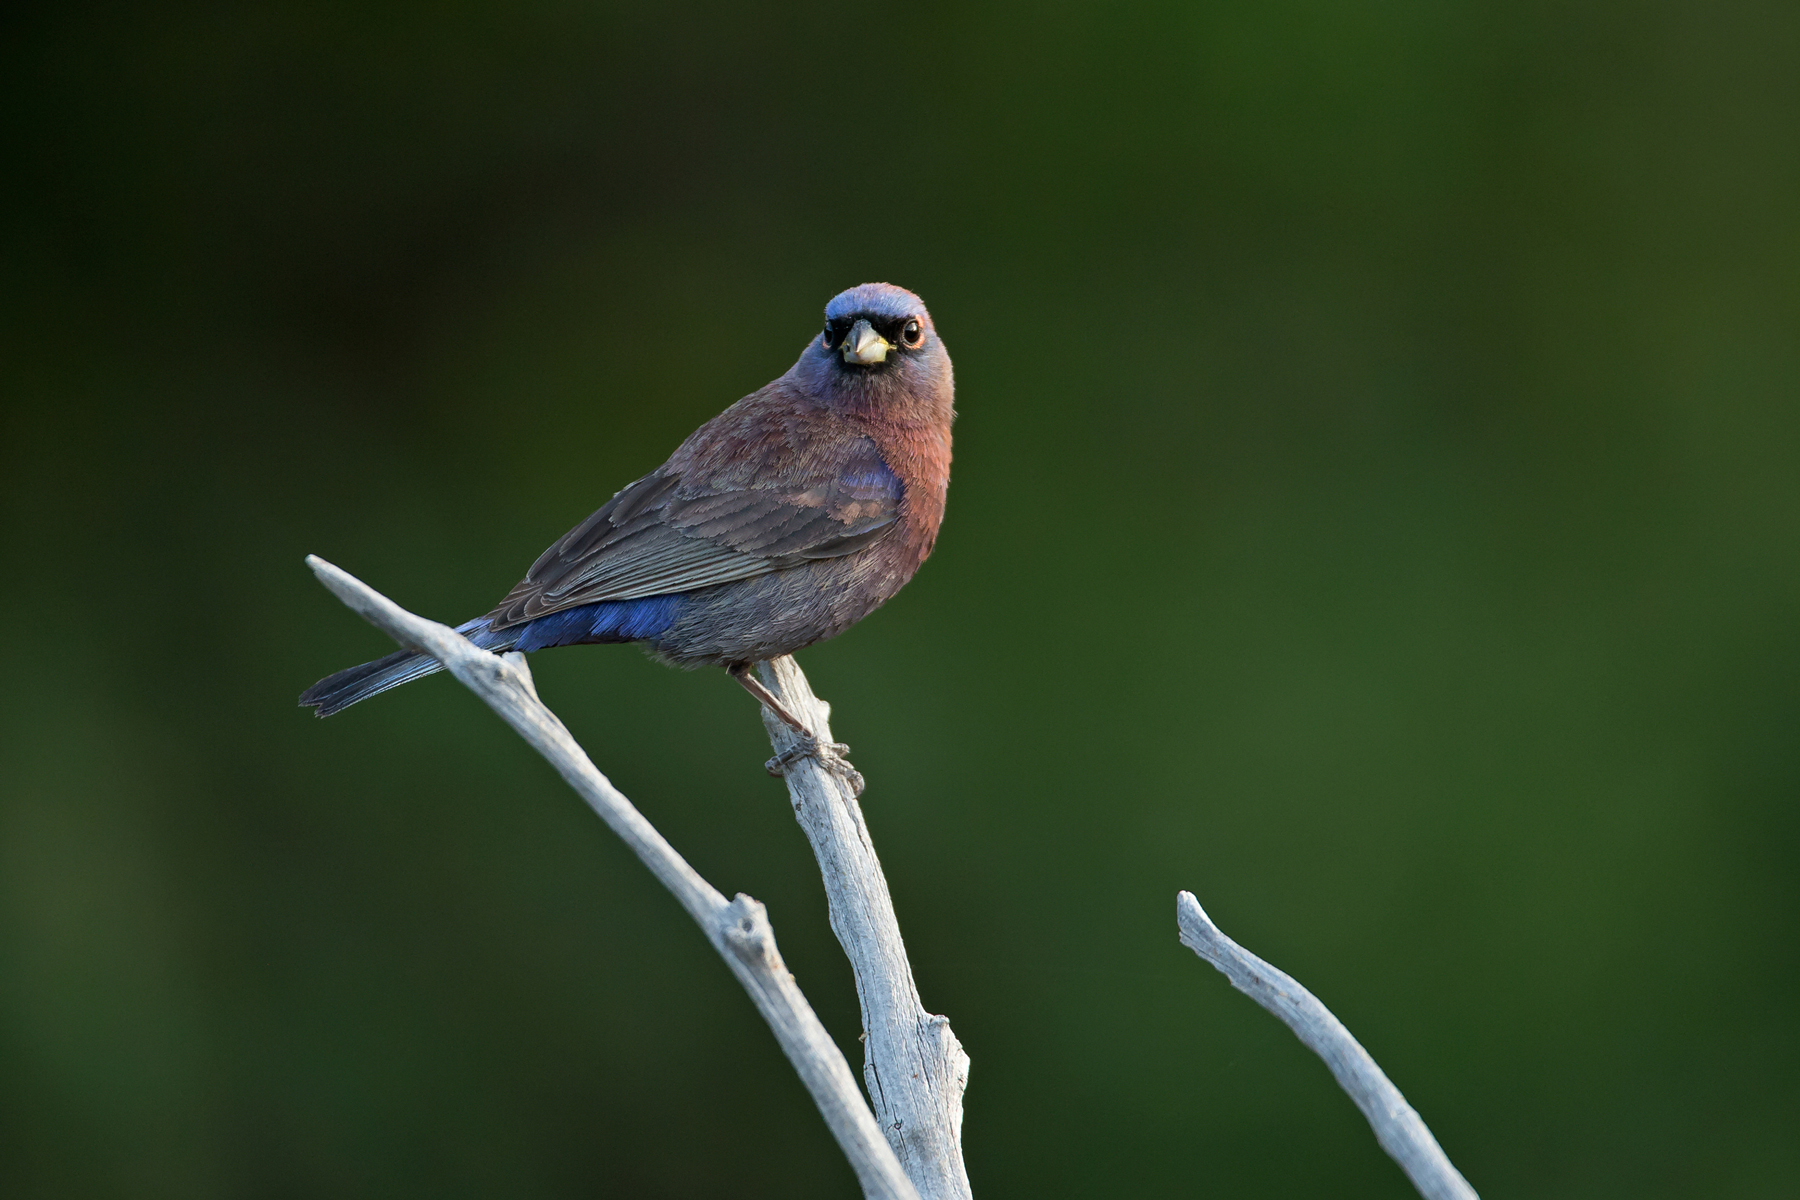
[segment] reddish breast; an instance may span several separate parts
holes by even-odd
[[[905,487],[900,535],[913,554],[910,566],[915,567],[932,552],[945,511],[951,454],[951,435],[948,423],[927,425],[878,422],[867,428],[883,457]]]

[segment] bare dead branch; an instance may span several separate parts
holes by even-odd
[[[410,613],[339,568],[313,555],[306,562],[323,584],[352,609],[405,646],[431,655],[481,698],[544,757],[668,889],[699,926],[753,1000],[804,1083],[857,1176],[866,1197],[882,1200],[918,1200],[919,1196],[857,1088],[850,1068],[781,960],[763,905],[741,893],[731,902],[704,880],[594,765],[557,717],[539,701],[522,654],[497,656],[477,648],[448,627]]]
[[[1396,1160],[1425,1200],[1478,1200],[1475,1192],[1451,1163],[1424,1122],[1349,1031],[1318,999],[1291,977],[1240,946],[1215,925],[1191,892],[1178,893],[1177,914],[1180,941],[1226,976],[1231,984],[1281,1020],[1322,1060],[1367,1119],[1383,1149]]]
[[[817,857],[829,902],[830,924],[852,965],[864,1022],[865,1082],[879,1120],[907,1174],[925,1200],[969,1200],[970,1192],[960,1141],[969,1060],[944,1016],[927,1013],[921,1004],[888,889],[857,798],[860,781],[811,757],[800,758],[784,772],[795,814]],[[822,745],[831,745],[830,706],[816,697],[796,662],[786,656],[758,665],[761,680],[790,711],[807,725]],[[764,708],[764,722],[778,756],[797,749],[800,736]]]

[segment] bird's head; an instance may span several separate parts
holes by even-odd
[[[826,307],[824,326],[796,366],[822,390],[834,396],[886,405],[934,399],[941,393],[947,406],[951,382],[949,357],[919,296],[903,288],[885,283],[867,283],[847,290],[834,297]]]

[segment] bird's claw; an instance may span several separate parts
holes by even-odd
[[[865,787],[864,777],[848,762],[849,746],[842,743],[821,743],[814,735],[806,734],[793,746],[768,760],[764,767],[772,777],[782,778],[803,759],[812,758],[827,770],[842,777],[850,787],[853,796],[860,797]]]

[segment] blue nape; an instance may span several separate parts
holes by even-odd
[[[620,642],[655,639],[673,623],[686,597],[679,595],[665,595],[631,600],[599,602],[548,615],[523,624],[492,632],[484,630],[471,636],[476,644],[508,642],[511,649],[528,652],[546,648],[592,642]]]

